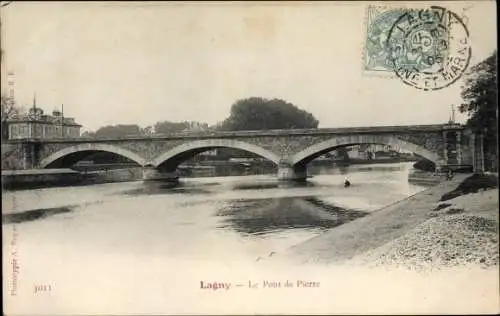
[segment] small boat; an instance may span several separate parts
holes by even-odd
[[[346,188],[350,186],[352,184],[346,179],[344,182],[344,187],[346,187]]]

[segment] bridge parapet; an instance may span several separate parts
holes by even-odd
[[[104,137],[90,138],[86,137],[70,138],[36,139],[21,139],[9,140],[9,142],[16,143],[20,143],[28,141],[39,141],[47,143],[57,143],[100,142],[120,142],[125,141],[140,140],[144,141],[149,140],[196,139],[219,138],[239,138],[254,137],[277,136],[297,136],[312,135],[316,136],[325,135],[341,135],[364,134],[386,134],[425,133],[440,132],[446,130],[464,130],[465,126],[458,124],[434,124],[430,125],[389,126],[357,127],[328,128],[306,129],[267,130],[231,131],[199,131],[179,132],[167,134],[159,134],[148,136],[127,136],[114,138]]]

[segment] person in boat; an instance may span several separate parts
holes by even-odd
[[[345,177],[344,186],[345,187],[349,187],[351,185],[350,181],[346,178]]]

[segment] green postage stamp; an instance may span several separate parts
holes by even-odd
[[[369,6],[367,10],[366,29],[363,63],[364,71],[399,78],[406,84],[415,88],[425,90],[438,90],[451,85],[460,78],[468,66],[471,54],[471,49],[469,41],[469,33],[462,17],[444,7],[432,6],[425,8],[395,8],[376,6]]]
[[[374,72],[378,72],[382,74],[393,74],[393,64],[390,58],[386,45],[390,30],[396,21],[406,10],[402,8],[394,8],[379,6],[369,5],[367,9],[366,26],[366,34],[365,39],[363,65],[365,71]]]

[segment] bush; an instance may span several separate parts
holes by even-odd
[[[489,189],[498,188],[498,177],[493,175],[475,174],[465,179],[465,180],[460,183],[456,189],[450,192],[446,193],[441,197],[440,201],[444,201],[452,199],[459,196],[477,192],[480,190],[487,190]]]
[[[425,159],[426,160],[420,160],[413,164],[413,168],[424,171],[433,172],[434,172],[436,167],[435,163],[429,160]]]

